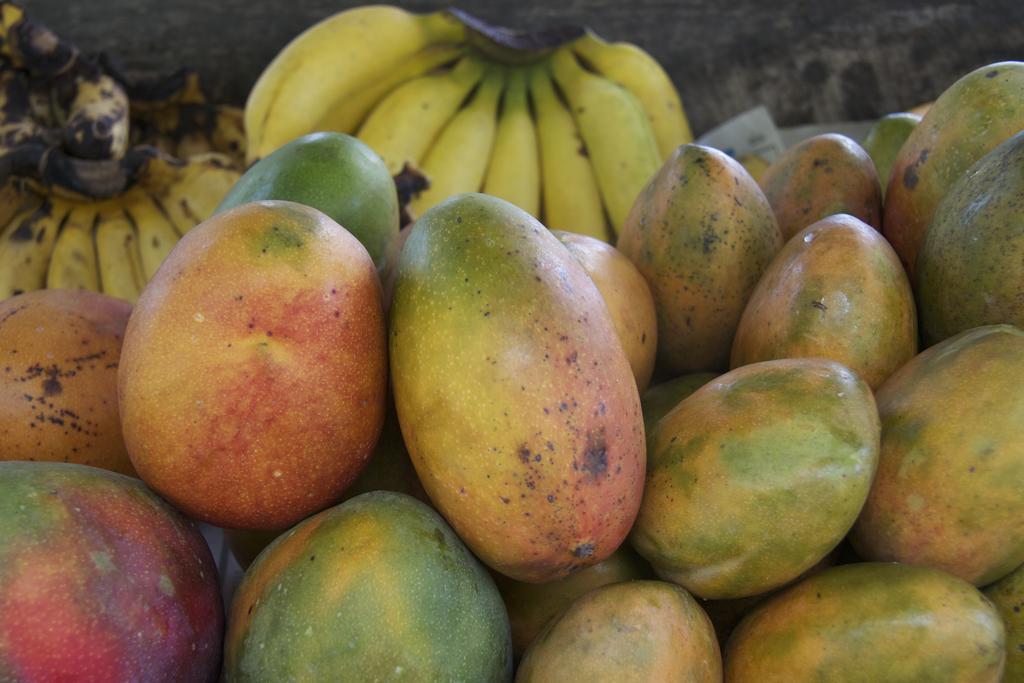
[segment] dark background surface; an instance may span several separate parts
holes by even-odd
[[[679,88],[696,134],[755,105],[766,104],[779,125],[869,119],[934,99],[945,87],[973,68],[1004,59],[1024,59],[1024,0],[961,2],[890,0],[796,2],[792,3],[749,0],[715,2],[638,0],[567,0],[551,3],[492,0],[456,5],[491,22],[522,29],[573,23],[587,24],[603,37],[637,43],[663,63]],[[197,67],[214,99],[241,104],[260,71],[290,39],[319,19],[359,3],[346,0],[22,0],[29,12],[88,53],[106,51],[116,55],[132,70],[165,72],[181,66]],[[450,6],[442,2],[406,1],[395,3],[418,12]]]

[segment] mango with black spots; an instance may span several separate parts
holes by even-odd
[[[1007,323],[1024,328],[1024,134],[1023,130],[1007,140],[983,157],[958,180],[939,204],[924,239],[917,261],[917,288],[922,334],[926,344],[936,343],[968,329],[989,324]]]
[[[130,475],[135,474],[124,443],[117,404],[117,374],[124,334],[132,308],[128,302],[95,292],[45,289],[29,292],[0,301],[0,460],[24,460],[69,462],[98,467]]]
[[[824,558],[846,535],[864,504],[878,462],[879,420],[871,390],[861,378],[840,364],[823,359],[783,359],[747,365],[720,376],[686,398],[660,420],[650,436],[647,478],[641,510],[629,540],[661,577],[679,584],[704,599],[740,598],[765,593],[794,579]]]
[[[1006,627],[1006,662],[1005,681],[1010,682],[1024,680],[1024,564],[998,581],[985,588],[984,593],[992,601],[1002,618]]]
[[[739,163],[718,150],[688,143],[679,147],[638,195],[617,242],[617,248],[633,262],[649,284],[654,299],[658,334],[657,365],[666,376],[727,369],[730,348],[744,305],[768,264],[784,243],[772,209],[756,182]]]
[[[725,679],[731,683],[795,683],[817,681],[842,681],[846,683],[998,683],[1003,680],[1005,629],[993,604],[972,585],[939,570],[892,563],[859,563],[830,568],[807,579],[754,610],[734,631],[725,650]]]
[[[47,462],[0,462],[0,639],[0,681],[74,681],[82,683],[106,683],[110,681],[216,681],[220,666],[224,616],[216,566],[198,527],[151,492],[136,478],[85,465]]]
[[[916,355],[918,348],[917,311],[910,284],[897,256],[881,234],[854,216],[840,214],[818,221],[797,234],[783,248],[769,266],[746,305],[733,342],[731,361],[733,368],[754,362],[783,358],[820,357],[836,360],[854,371],[875,389],[889,376]]]
[[[624,540],[639,508],[645,465],[644,431],[636,382],[599,289],[565,247],[538,220],[506,201],[480,194],[462,194],[431,208],[415,223],[401,253],[390,316],[390,356],[394,396],[403,437],[420,480],[433,503],[477,556],[494,570],[520,581],[541,582],[557,579],[607,558]]]
[[[878,471],[866,504],[850,537],[855,549],[866,559],[933,566],[980,586],[996,581],[1024,562],[1024,391],[1024,331],[1009,325],[989,325],[968,330],[922,352],[890,378],[876,393],[882,425],[881,452]]]
[[[657,343],[657,322],[654,301],[646,281],[630,260],[614,247],[596,238],[581,234],[563,231],[553,231],[596,284],[608,309],[617,333],[629,360],[639,392],[643,392],[649,384],[655,367]]]
[[[384,267],[389,246],[399,233],[399,205],[396,186],[383,160],[368,146],[355,137],[335,132],[316,132],[295,139],[255,163],[242,175],[217,208],[219,212],[250,202],[262,200],[285,200],[305,204],[324,212],[359,240],[379,269]]]
[[[137,302],[126,331],[119,374],[119,400],[125,441],[134,467],[145,482],[187,514],[220,527],[281,530],[337,502],[365,465],[382,429],[386,392],[386,337],[379,279],[369,254],[351,234],[318,210],[291,201],[252,202],[217,214],[192,230],[176,245]]]
[[[915,284],[918,252],[937,207],[953,186],[972,165],[1004,141],[1024,129],[1024,61],[1006,61],[983,66],[961,77],[940,95],[905,141],[893,165],[886,193],[883,223],[883,232],[894,248]]]
[[[525,654],[516,673],[516,683],[541,683],[551,681],[580,681],[617,683],[623,681],[691,681],[695,683],[719,683],[722,679],[722,664],[719,646],[709,619],[693,597],[680,587],[666,582],[637,580],[601,587],[578,598],[537,637]]]
[[[628,544],[623,544],[611,556],[600,562],[556,581],[538,584],[519,582],[495,573],[494,578],[508,612],[511,627],[513,650],[517,659],[521,657],[527,648],[550,620],[558,616],[578,598],[599,587],[625,581],[653,578],[651,568]]]
[[[332,681],[356,680],[469,681],[484,683],[512,680],[512,653],[508,617],[491,577],[436,512],[408,495],[391,492],[365,493],[311,517],[275,540],[248,570],[236,594],[230,611],[223,672],[225,683],[287,680]]]
[[[829,133],[811,137],[792,146],[770,165],[758,182],[774,211],[784,240],[788,240],[815,222],[836,214],[852,215],[877,230],[881,230],[882,199],[878,173],[870,156],[858,143],[844,135]]]

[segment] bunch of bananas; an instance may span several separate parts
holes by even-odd
[[[534,33],[521,33],[490,26],[458,10],[416,15],[396,7],[379,5],[348,9],[325,19],[293,39],[266,68],[251,91],[244,110],[249,161],[260,159],[294,138],[317,130],[355,134],[379,153],[394,175],[408,163],[424,173],[430,187],[411,202],[414,216],[456,192],[481,191],[509,200],[542,220],[549,228],[579,232],[612,242],[638,193],[670,153],[692,138],[680,98],[669,76],[652,56],[628,43],[608,43],[586,29],[565,27]]]
[[[210,215],[240,175],[245,146],[241,109],[208,105],[195,73],[183,70],[167,78],[139,81],[130,80],[110,57],[91,59],[32,19],[15,3],[0,2],[0,299],[43,287],[90,289],[133,301],[182,234]]]

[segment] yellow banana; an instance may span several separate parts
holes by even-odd
[[[155,203],[147,193],[140,191],[132,193],[132,198],[125,206],[125,212],[130,222],[134,225],[138,240],[143,273],[146,281],[152,278],[163,261],[179,240],[179,235],[170,219]]]
[[[482,83],[470,102],[454,116],[441,133],[426,155],[421,169],[431,185],[411,201],[410,208],[414,216],[419,216],[432,206],[457,193],[480,191],[486,172],[497,124],[497,106],[504,85],[505,71],[503,67],[491,66]]]
[[[357,130],[373,107],[388,94],[401,84],[424,75],[437,68],[454,61],[465,53],[467,47],[459,45],[438,44],[426,48],[380,77],[377,81],[338,101],[311,130],[318,131],[333,131],[351,134]]]
[[[485,193],[507,200],[536,217],[540,217],[540,167],[537,136],[530,110],[527,91],[527,70],[520,68],[511,71],[503,98],[490,160],[483,188]]]
[[[38,195],[23,188],[17,181],[10,179],[0,187],[0,226],[7,226],[17,214],[23,211],[31,205],[37,206],[41,203],[41,199]]]
[[[186,116],[182,116],[181,108],[168,106],[164,112],[153,113],[152,118],[167,135],[164,139],[174,140],[169,147],[158,146],[180,159],[188,159],[193,156],[214,152],[220,153],[230,156],[236,167],[245,168],[245,135],[242,122],[242,111],[235,107],[224,105],[203,107],[199,112],[191,112]]]
[[[95,239],[102,290],[106,294],[133,302],[137,300],[145,282],[137,238],[132,225],[125,215],[123,210],[118,208],[100,214],[95,230]]]
[[[143,188],[147,190],[157,206],[169,219],[179,234],[184,234],[213,214],[218,205],[241,175],[232,166],[229,158],[216,153],[192,156],[186,164],[175,164],[164,157],[156,157],[149,162],[152,166],[146,169]]]
[[[571,50],[566,47],[556,51],[551,58],[552,73],[567,98],[590,157],[601,194],[614,231],[621,229],[636,198],[661,165],[660,156],[647,116],[637,99],[626,89],[603,77],[584,70]]]
[[[358,137],[381,156],[392,175],[399,173],[406,162],[419,166],[424,155],[442,129],[454,115],[473,87],[478,83],[486,69],[485,63],[473,57],[464,57],[448,72],[423,76],[404,83],[389,94],[372,110],[359,130]]]
[[[562,103],[554,89],[550,75],[545,65],[539,65],[531,71],[530,92],[536,116],[536,126],[540,155],[543,207],[543,223],[550,229],[576,232],[607,241],[611,239],[608,229],[596,179],[583,142],[571,114]]]
[[[64,289],[82,289],[99,292],[101,286],[92,229],[96,214],[95,209],[89,204],[81,204],[72,208],[66,218],[54,248],[47,273],[46,284],[47,288]]]
[[[50,198],[45,200],[37,207],[18,214],[8,225],[0,238],[0,300],[23,292],[36,290],[45,286],[47,270],[58,232],[69,208],[68,204],[62,200]]]
[[[678,146],[692,142],[693,136],[678,92],[664,68],[649,54],[635,45],[623,42],[610,43],[589,32],[573,43],[572,49],[599,73],[630,91],[640,102],[650,122],[662,160],[667,159]]]
[[[243,111],[237,107],[226,105],[216,105],[215,110],[215,121],[209,137],[210,145],[207,151],[212,151],[222,153],[230,157],[238,168],[245,169],[245,159],[246,139],[243,122]]]
[[[370,5],[342,11],[317,23],[292,40],[262,73],[251,91],[245,107],[245,126],[248,138],[248,158],[251,162],[268,154],[289,141],[314,130],[314,125],[343,100],[377,81],[397,66],[431,44],[464,42],[465,29],[458,21],[442,12],[419,15],[388,5]]]

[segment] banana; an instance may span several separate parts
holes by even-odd
[[[551,65],[554,78],[567,98],[590,157],[601,194],[613,228],[617,232],[621,229],[637,196],[661,165],[660,154],[647,116],[636,97],[623,87],[602,76],[584,70],[571,50],[564,46],[551,56]]]
[[[36,290],[45,286],[47,270],[58,232],[69,208],[66,202],[51,198],[45,200],[37,207],[18,214],[8,225],[0,238],[0,300],[23,292]]]
[[[313,126],[312,130],[321,131],[334,131],[350,134],[357,130],[376,103],[401,84],[424,75],[437,68],[456,60],[466,52],[465,46],[444,44],[440,44],[427,47],[387,73],[382,75],[379,80],[336,102],[320,121]]]
[[[101,287],[95,247],[91,232],[96,215],[95,209],[89,204],[82,204],[70,209],[53,250],[46,279],[46,287],[58,289],[82,289],[99,292]]]
[[[227,105],[215,105],[214,110],[215,119],[212,129],[209,134],[209,146],[207,150],[224,154],[230,157],[237,168],[245,169],[245,161],[246,138],[243,123],[243,113],[240,108]]]
[[[497,106],[504,86],[505,68],[492,65],[471,101],[452,118],[428,152],[423,162],[422,169],[430,183],[427,189],[412,200],[410,208],[414,216],[419,216],[432,206],[457,193],[480,191],[490,158],[497,122]]]
[[[29,80],[25,74],[19,71],[5,67],[0,69],[0,155],[5,155],[21,144],[37,142],[44,142],[45,131],[32,115],[32,100]]]
[[[156,204],[152,197],[147,192],[137,191],[125,206],[125,214],[134,227],[137,236],[144,278],[147,281],[153,277],[160,265],[179,240],[179,235],[170,219]]]
[[[7,226],[17,214],[22,212],[30,205],[37,207],[42,200],[35,194],[25,189],[16,180],[8,179],[0,188],[0,226]]]
[[[183,235],[211,215],[240,176],[239,172],[233,168],[229,158],[215,152],[191,157],[187,163],[177,164],[162,155],[149,160],[151,167],[146,169],[142,186],[147,189],[156,206],[170,221],[178,233]]]
[[[483,192],[509,201],[536,217],[540,217],[540,173],[537,135],[530,112],[527,90],[527,70],[520,68],[511,71],[503,98],[489,166],[483,188]]]
[[[251,91],[245,107],[245,126],[248,137],[248,158],[250,162],[267,155],[281,145],[314,130],[314,125],[342,101],[382,78],[391,70],[428,46],[440,43],[462,43],[466,37],[463,25],[445,13],[415,14],[393,6],[369,5],[339,12],[317,23],[292,40],[274,59],[261,75]]]
[[[640,102],[650,122],[662,160],[667,159],[678,146],[692,142],[693,136],[678,92],[664,68],[649,54],[635,45],[623,42],[609,43],[591,32],[587,33],[572,44],[572,49],[599,73],[630,91]]]
[[[562,103],[554,89],[547,67],[542,64],[532,69],[530,77],[530,92],[536,116],[536,127],[540,154],[543,206],[543,222],[549,229],[571,231],[611,241],[596,179],[584,145],[571,114]]]
[[[441,130],[455,114],[469,93],[482,77],[487,65],[477,58],[467,56],[460,60],[451,71],[423,76],[406,82],[387,95],[370,113],[356,136],[377,152],[385,162],[392,176],[399,173],[406,162],[417,166]]]
[[[73,156],[84,159],[120,159],[124,157],[128,147],[129,129],[129,102],[126,92],[113,78],[105,74],[76,76],[73,97],[69,106],[63,132],[65,151]]]
[[[95,230],[95,240],[102,291],[108,295],[124,299],[134,303],[145,285],[145,280],[137,238],[132,225],[120,208],[100,212]]]

